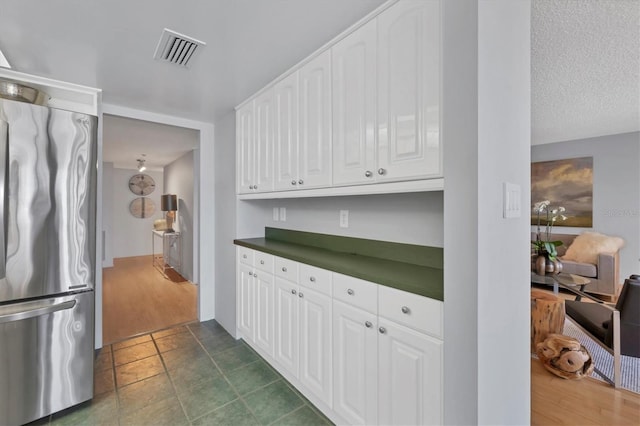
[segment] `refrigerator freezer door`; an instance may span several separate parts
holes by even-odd
[[[6,141],[0,148],[0,182],[2,197],[0,209],[3,249],[7,251],[0,258],[0,273],[0,303],[28,298],[47,296],[84,288],[93,288],[95,269],[96,151],[97,117],[7,100],[0,100],[0,134],[7,136],[0,139]]]
[[[73,295],[0,306],[0,425],[19,425],[35,420],[92,398],[93,394],[93,354],[94,332],[93,328],[94,306],[93,290]]]

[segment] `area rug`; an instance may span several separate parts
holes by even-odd
[[[599,370],[611,380],[613,379],[613,356],[596,343],[569,320],[565,320],[563,335],[575,338],[583,344],[591,354],[597,369]],[[621,356],[621,387],[636,393],[640,393],[640,358]],[[594,371],[591,376],[597,379],[604,380],[598,373]]]

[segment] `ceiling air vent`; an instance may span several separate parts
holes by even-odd
[[[206,44],[206,43],[165,28],[155,51],[154,58],[181,66],[188,67],[191,61],[196,55]]]

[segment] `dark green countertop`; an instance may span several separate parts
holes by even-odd
[[[365,255],[359,253],[347,252],[309,245],[288,241],[282,239],[262,238],[234,240],[234,244],[325,269],[427,297],[438,300],[443,301],[443,267],[434,267]],[[428,250],[435,251],[437,257],[442,249],[429,247],[407,245],[392,243],[398,246],[403,246],[415,253],[417,247]],[[374,240],[361,240],[367,242],[368,248],[375,244]],[[360,240],[355,238],[331,236],[341,239],[352,240]],[[267,235],[274,234],[273,228],[268,228]],[[298,234],[303,234],[296,231],[277,230]],[[379,242],[383,244],[390,244],[385,242]]]

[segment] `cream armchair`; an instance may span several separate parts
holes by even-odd
[[[573,245],[578,235],[558,234],[550,234],[550,241],[558,240],[563,242],[562,246],[556,247],[563,267],[561,272],[579,275],[587,278],[591,281],[583,291],[590,293],[608,297],[611,301],[615,298],[620,283],[619,270],[619,250],[623,243],[621,239],[615,240],[615,244],[602,246],[605,251],[598,251],[598,247],[591,245],[585,248],[585,239],[592,236],[597,239],[600,234],[584,232],[580,237],[577,245]],[[590,255],[586,253],[575,253],[584,248],[583,251],[591,251]],[[535,240],[535,233],[532,233],[532,241]]]

